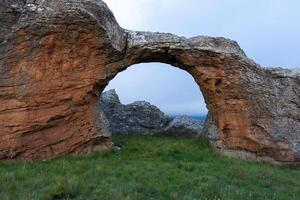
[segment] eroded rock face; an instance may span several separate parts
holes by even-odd
[[[111,90],[104,92],[101,96],[101,106],[109,121],[110,127],[111,132],[115,133],[128,134],[143,134],[147,135],[151,134],[162,133],[164,129],[170,122],[171,118],[164,114],[160,109],[153,105],[147,102],[143,101],[137,101],[130,104],[125,105],[121,104],[118,96],[115,90]]]
[[[26,5],[22,0],[0,1],[1,18],[6,20],[1,20],[0,65],[0,159],[20,159],[51,158],[66,154],[84,154],[92,151],[111,147],[111,139],[106,122],[97,103],[99,95],[111,79],[119,72],[134,64],[145,62],[160,62],[169,64],[187,71],[192,75],[202,91],[210,113],[210,125],[207,129],[209,135],[215,135],[210,143],[220,152],[245,152],[253,154],[257,158],[266,158],[285,163],[296,163],[300,161],[300,120],[299,95],[300,81],[299,70],[269,69],[262,68],[247,57],[236,42],[223,38],[202,37],[188,38],[180,37],[170,34],[128,31],[121,28],[106,5],[100,0],[83,1],[79,0],[27,0]],[[13,7],[16,11],[5,13],[6,7]]]

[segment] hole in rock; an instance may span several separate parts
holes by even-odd
[[[230,128],[229,124],[225,124],[223,129],[222,130],[226,137],[230,132]]]
[[[175,136],[197,136],[201,137],[201,133],[207,113],[206,105],[202,94],[199,87],[192,76],[186,71],[166,64],[156,63],[144,63],[131,66],[124,71],[117,74],[109,83],[102,93],[100,102],[103,110],[109,122],[110,130],[114,134],[137,134],[144,135],[163,134]]]
[[[217,88],[222,82],[222,80],[221,79],[217,79],[215,85]]]

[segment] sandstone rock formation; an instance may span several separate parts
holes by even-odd
[[[98,103],[99,95],[111,79],[119,72],[134,64],[145,62],[162,62],[185,70],[192,75],[202,91],[209,111],[210,127],[206,127],[207,134],[212,136],[211,145],[220,152],[240,155],[243,151],[258,159],[270,159],[277,162],[288,163],[296,163],[300,161],[300,74],[299,69],[291,70],[262,68],[247,57],[236,42],[224,38],[202,37],[186,38],[164,33],[156,33],[129,31],[120,28],[112,13],[101,0],[26,0],[8,0],[0,2],[1,27],[0,56],[0,159],[22,159],[51,158],[66,154],[84,154],[88,152],[111,147],[111,138],[107,128],[107,122]],[[1,12],[9,9],[13,10],[10,12]]]
[[[203,135],[202,136],[202,132],[203,126],[201,122],[195,119],[193,119],[187,116],[177,116],[172,120],[164,130],[163,133],[167,135],[174,136],[193,137],[200,137],[204,139],[207,139],[207,137]]]
[[[165,127],[171,122],[171,118],[164,114],[160,109],[153,105],[147,102],[143,101],[139,101],[126,105],[121,104],[118,96],[115,90],[111,90],[104,92],[101,96],[101,106],[109,122],[110,128],[111,133],[134,134],[141,134],[150,135],[163,132]]]

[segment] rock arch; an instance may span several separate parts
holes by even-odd
[[[300,90],[300,70],[262,68],[253,61],[248,58],[236,42],[224,38],[202,37],[186,38],[164,33],[154,33],[123,30],[117,23],[112,13],[102,1],[98,0],[83,1],[79,0],[61,0],[35,1],[12,0],[0,3],[1,9],[15,9],[11,12],[0,12],[7,21],[1,27],[0,66],[0,159],[22,159],[51,158],[66,154],[83,154],[93,151],[111,147],[110,134],[107,130],[106,122],[98,102],[99,94],[116,74],[134,64],[145,62],[160,62],[173,65],[189,72],[195,79],[202,91],[209,110],[206,130],[211,139],[211,145],[217,150],[226,154],[245,157],[251,159],[260,159],[286,163],[295,163],[300,161]]]

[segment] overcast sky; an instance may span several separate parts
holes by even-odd
[[[249,1],[233,0],[113,0],[105,0],[121,26],[126,29],[152,31],[169,32],[188,37],[199,35],[220,36],[229,38],[237,41],[249,57],[262,66],[300,67],[300,0],[253,0]],[[133,66],[116,76],[110,83],[107,89],[114,88],[116,89],[123,103],[130,103],[136,100],[146,100],[157,106],[169,114],[179,114],[198,115],[207,113],[206,108],[201,92],[191,76],[184,71],[164,64],[155,63],[153,64],[142,64]]]

